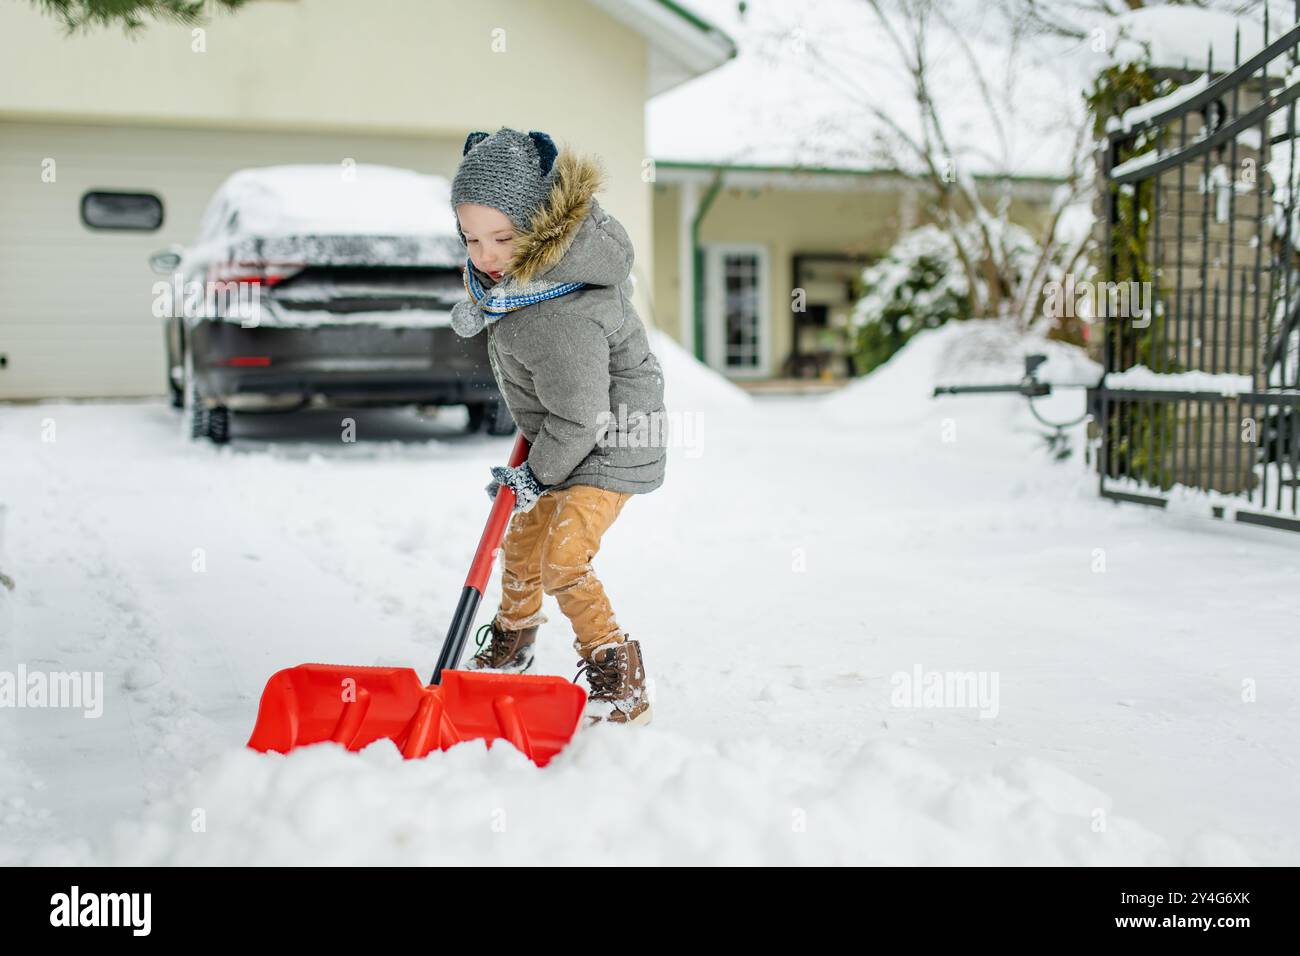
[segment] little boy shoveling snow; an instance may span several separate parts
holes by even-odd
[[[450,196],[468,256],[464,275],[468,298],[453,308],[451,325],[462,338],[487,330],[489,359],[505,402],[532,449],[519,468],[493,467],[490,496],[504,483],[516,494],[515,510],[503,546],[502,601],[493,621],[479,630],[479,651],[467,667],[522,672],[531,666],[544,593],[554,596],[575,631],[574,645],[589,686],[589,720],[646,724],[651,713],[639,643],[621,629],[591,564],[603,536],[632,495],[651,492],[663,483],[666,455],[663,374],[630,298],[634,251],[624,227],[594,200],[602,178],[596,161],[559,150],[547,134],[503,129],[468,135]]]

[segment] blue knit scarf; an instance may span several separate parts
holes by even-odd
[[[452,309],[452,327],[462,337],[470,337],[478,333],[490,322],[508,313],[535,303],[559,297],[585,287],[585,282],[552,282],[536,281],[520,284],[508,275],[490,289],[485,289],[475,273],[471,260],[467,258],[464,273],[464,284],[469,297],[469,301],[457,303]]]

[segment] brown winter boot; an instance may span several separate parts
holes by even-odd
[[[602,722],[645,725],[651,721],[651,704],[646,686],[645,674],[638,642],[633,639],[596,650],[592,660],[579,661],[579,674],[586,672],[589,689],[589,702],[585,717],[589,725]]]
[[[495,619],[480,627],[476,635],[476,646],[480,649],[465,666],[465,670],[493,670],[511,673],[522,673],[530,668],[534,658],[534,642],[538,629],[537,625],[517,630],[502,630]]]

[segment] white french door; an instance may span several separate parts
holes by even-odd
[[[705,321],[705,357],[708,365],[729,377],[767,377],[770,373],[770,335],[767,249],[760,244],[708,243],[704,245]]]

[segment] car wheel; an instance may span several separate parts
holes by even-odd
[[[182,407],[188,422],[188,437],[192,440],[198,440],[207,437],[209,432],[209,420],[208,411],[199,396],[193,368],[193,355],[186,344],[183,361],[182,400]]]
[[[190,439],[197,440],[207,437],[209,432],[209,424],[208,411],[195,401],[189,406]]]
[[[228,408],[224,406],[219,406],[209,410],[207,416],[207,433],[212,442],[218,445],[228,443],[230,435],[230,413]]]
[[[183,404],[189,423],[189,436],[192,441],[207,438],[216,444],[226,444],[230,437],[230,410],[225,406],[208,407],[200,398],[193,366],[193,354],[186,343],[183,367],[183,384],[182,388]]]
[[[487,403],[484,416],[484,429],[489,435],[498,436],[506,436],[514,434],[516,426],[508,407],[504,401]]]
[[[472,434],[477,432],[483,429],[487,414],[487,404],[483,403],[472,403],[466,405],[468,416],[466,431]]]

